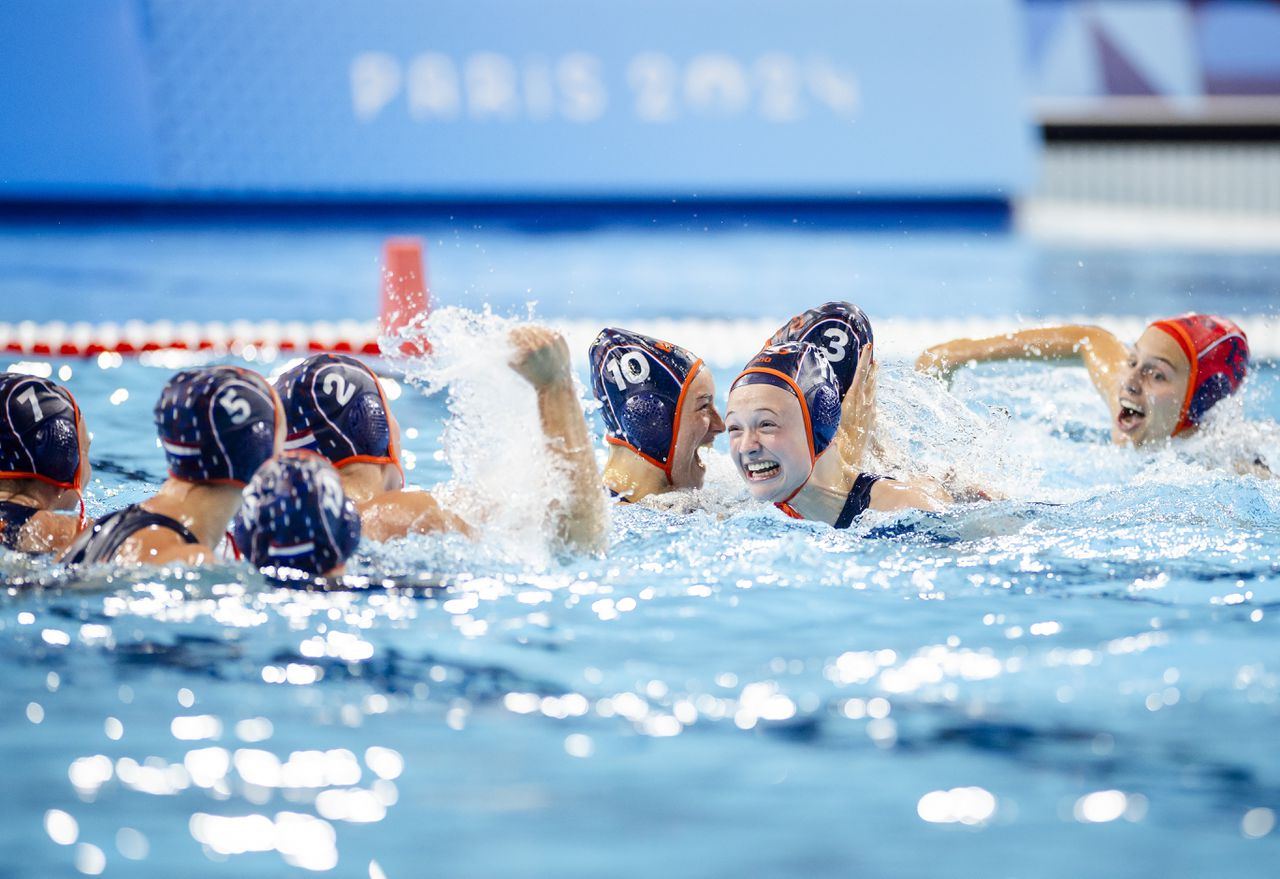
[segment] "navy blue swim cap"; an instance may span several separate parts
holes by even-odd
[[[14,373],[0,373],[0,412],[4,413],[0,426],[0,478],[32,478],[62,488],[78,491],[83,454],[79,441],[80,414],[74,399],[66,389],[46,379]]]
[[[361,520],[355,505],[346,497],[338,471],[323,457],[308,451],[288,451],[270,460],[259,469],[245,490],[243,503],[231,526],[235,544],[249,562],[258,567],[291,568],[315,575],[325,574],[345,562],[356,549],[361,535]]]
[[[659,467],[670,477],[672,452],[678,431],[683,397],[702,365],[702,361],[686,350],[667,342],[622,329],[606,328],[600,332],[589,349],[594,397],[603,405],[602,414],[608,431],[607,442],[627,448]]]
[[[249,370],[231,366],[213,366],[178,372],[166,384],[154,409],[154,416],[160,440],[167,457],[171,476],[194,483],[226,483],[244,485],[273,453],[277,415],[272,388],[262,376]]]
[[[804,418],[812,456],[815,460],[831,443],[839,426],[841,415],[841,402],[839,382],[829,363],[817,346],[803,342],[789,342],[766,347],[749,362],[731,386],[730,392],[738,386],[752,384],[769,384],[789,391],[799,400]]]
[[[353,357],[340,354],[322,353],[311,357],[279,377],[275,384],[287,414],[288,432],[286,449],[309,449],[325,457],[336,467],[355,462],[399,464],[390,429],[388,406],[377,378],[370,368]]]
[[[768,340],[767,345],[777,345],[787,342],[806,342],[816,346],[831,366],[839,381],[841,400],[846,395],[855,377],[859,358],[864,348],[874,346],[870,321],[859,307],[848,302],[832,301],[808,310],[793,318]]]

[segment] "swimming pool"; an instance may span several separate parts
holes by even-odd
[[[612,229],[545,235],[475,228],[427,232],[434,290],[442,304],[536,312],[580,335],[594,318],[675,323],[707,334],[720,396],[765,327],[822,298],[853,297],[888,328],[880,390],[885,436],[933,473],[956,466],[1008,499],[938,515],[873,518],[842,534],[745,503],[721,447],[702,496],[616,511],[607,560],[546,559],[527,514],[538,507],[521,427],[533,416],[494,343],[504,319],[443,311],[434,330],[439,360],[409,372],[415,382],[455,380],[453,395],[425,396],[406,378],[395,401],[417,481],[429,486],[459,471],[479,484],[468,502],[497,509],[483,543],[418,539],[362,548],[355,569],[419,586],[326,594],[280,589],[231,566],[176,578],[131,572],[72,585],[23,560],[0,559],[8,582],[46,581],[46,589],[11,588],[0,610],[7,803],[0,841],[5,875],[414,876],[564,875],[889,876],[1270,875],[1280,803],[1280,761],[1273,743],[1280,697],[1280,488],[1201,463],[1234,442],[1276,453],[1280,374],[1272,359],[1258,365],[1243,404],[1256,430],[1228,426],[1200,448],[1135,455],[1098,444],[1100,406],[1079,370],[1004,366],[961,376],[950,395],[906,369],[914,321],[940,317],[1082,314],[1140,317],[1200,304],[1230,314],[1269,316],[1278,272],[1270,255],[1055,251],[1002,235]],[[175,292],[185,293],[183,318],[366,317],[372,310],[380,229],[136,228],[22,229],[0,233],[0,289],[13,319],[164,317]],[[164,476],[148,413],[178,358],[44,362],[75,391],[94,433],[92,514],[135,500]]]

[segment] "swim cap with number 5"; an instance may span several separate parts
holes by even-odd
[[[273,451],[277,414],[271,387],[262,376],[249,370],[230,366],[215,366],[182,371],[173,376],[163,389],[154,411],[159,438],[168,460],[170,475],[188,482],[245,484]]]
[[[672,453],[684,395],[703,363],[688,351],[673,344],[623,329],[607,328],[601,331],[589,349],[594,397],[602,404],[602,415],[608,431],[607,442],[630,449],[663,470],[670,479]]]

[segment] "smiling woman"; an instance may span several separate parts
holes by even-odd
[[[918,357],[915,368],[947,380],[959,367],[980,362],[1016,359],[1046,360],[1081,359],[1096,389],[1111,412],[1111,441],[1116,444],[1140,446],[1194,433],[1207,412],[1218,402],[1238,391],[1248,371],[1250,355],[1247,337],[1232,320],[1216,316],[1189,314],[1151,323],[1131,350],[1110,332],[1099,327],[1071,325],[1032,329],[984,339],[958,339],[931,347]]]
[[[857,470],[844,460],[835,441],[842,421],[841,385],[821,349],[803,341],[767,346],[749,362],[730,390],[726,416],[731,458],[754,498],[772,503],[790,517],[822,521],[841,529],[848,528],[865,509],[889,510],[910,509],[938,510],[940,506],[934,498],[913,485]],[[850,405],[861,396],[856,392],[847,396]]]
[[[590,348],[593,393],[600,404],[608,432],[606,439],[611,448],[603,477],[606,487],[615,495],[632,502],[667,491],[702,487],[706,474],[702,453],[724,429],[724,423],[714,405],[715,380],[696,355],[670,343],[622,329],[607,328],[601,331]]]

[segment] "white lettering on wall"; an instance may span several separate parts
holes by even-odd
[[[602,64],[598,58],[587,53],[573,53],[562,58],[557,67],[557,80],[562,92],[561,111],[566,119],[581,123],[594,121],[604,115],[608,105],[608,96],[602,73]]]
[[[691,111],[700,115],[733,116],[740,115],[748,106],[750,99],[750,89],[745,72],[740,64],[730,56],[722,54],[706,54],[693,57],[686,69],[684,88],[687,103]]]
[[[359,120],[366,121],[376,117],[395,96],[400,87],[401,77],[399,62],[392,56],[379,52],[367,52],[357,55],[352,61],[349,72],[354,113]]]
[[[754,73],[760,89],[759,106],[761,116],[770,122],[783,123],[797,120],[804,115],[803,98],[803,83],[800,68],[791,56],[781,53],[770,53],[761,56],[754,64]]]
[[[353,58],[349,73],[353,111],[358,120],[369,123],[389,112],[403,91],[409,116],[419,122],[448,122],[467,116],[475,120],[591,123],[602,119],[616,103],[643,123],[666,124],[684,117],[723,119],[754,117],[772,124],[786,124],[823,115],[852,121],[860,105],[860,88],[855,74],[823,57],[803,58],[781,51],[766,52],[746,60],[721,52],[700,53],[683,62],[661,52],[642,52],[630,58],[621,72],[630,101],[614,102],[610,93],[611,74],[600,56],[578,51],[556,57],[530,56],[517,59],[502,53],[484,51],[456,57],[436,52],[419,53],[406,63],[384,52],[365,52]]]
[[[675,93],[679,79],[679,71],[674,61],[667,56],[659,53],[644,53],[634,57],[628,66],[627,81],[635,97],[634,109],[637,116],[641,121],[661,123],[673,121],[677,116]]]
[[[461,101],[457,72],[450,58],[440,53],[425,53],[415,57],[410,64],[407,81],[408,103],[410,115],[415,119],[452,119],[458,115]]]
[[[515,65],[507,56],[496,53],[486,52],[472,55],[466,60],[465,71],[468,110],[471,116],[480,119],[495,116],[502,118],[516,118],[521,110],[517,88],[517,71]]]
[[[824,59],[817,59],[808,64],[808,75],[807,79],[810,90],[818,101],[824,104],[838,116],[851,116],[856,112],[859,102],[859,90],[856,78],[849,72],[840,70]]]

